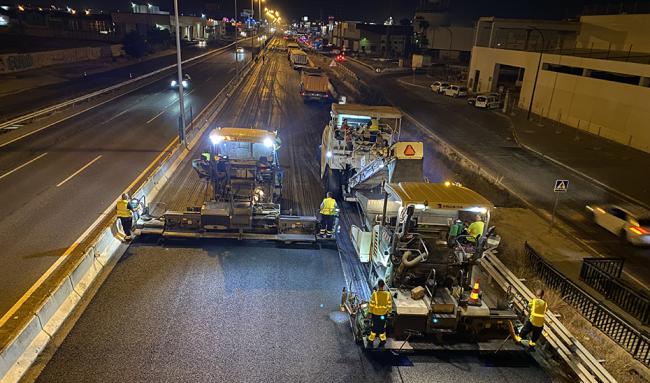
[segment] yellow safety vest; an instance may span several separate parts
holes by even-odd
[[[325,198],[322,203],[321,205],[320,214],[325,215],[335,215],[336,213],[336,203],[335,199],[331,198]]]
[[[385,315],[392,311],[392,299],[390,291],[381,290],[373,291],[371,298],[369,306],[369,312],[374,315]]]
[[[371,121],[371,125],[369,129],[369,131],[378,131],[379,129],[379,125],[377,120],[376,119],[372,119]]]
[[[530,314],[529,320],[533,326],[540,327],[544,327],[544,319],[545,313],[547,309],[547,303],[543,299],[535,298],[529,302]]]
[[[483,234],[485,223],[482,221],[476,221],[469,225],[468,229],[468,233],[469,235],[468,240],[473,241],[475,241],[478,236]]]
[[[132,213],[131,212],[128,208],[129,201],[124,199],[118,201],[116,206],[117,212],[117,216],[120,217],[128,218],[132,217]]]

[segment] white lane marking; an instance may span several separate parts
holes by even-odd
[[[18,129],[24,125],[22,124],[15,124],[17,125],[12,125],[4,128],[1,130],[14,130]]]
[[[24,167],[41,158],[48,154],[47,152],[46,152],[30,160],[25,163],[6,173],[2,175],[0,175],[0,179],[2,179],[19,170]]]
[[[165,110],[162,110],[162,111],[152,118],[145,123],[148,124],[155,120],[158,117],[164,113],[165,113]]]
[[[102,157],[102,155],[99,155],[74,173],[55,186],[59,187],[80,173]]]
[[[116,115],[115,115],[109,119],[103,122],[102,125],[107,123],[121,116],[127,112],[129,111],[129,109],[125,109],[125,110],[121,112]]]

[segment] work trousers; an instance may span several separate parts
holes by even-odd
[[[124,232],[126,236],[131,236],[132,222],[132,217],[119,217],[119,219],[123,228]]]
[[[542,333],[543,329],[543,327],[539,327],[535,326],[527,319],[524,325],[519,334],[519,335],[522,339],[526,338],[530,333],[531,335],[531,341],[536,343],[537,341],[540,337]]]
[[[386,315],[379,315],[371,314],[372,327],[371,332],[367,340],[373,341],[378,333],[381,341],[386,341]]]
[[[335,215],[331,215],[321,214],[321,232],[325,232],[332,233],[335,219]]]

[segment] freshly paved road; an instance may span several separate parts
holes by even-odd
[[[345,283],[336,251],[278,247],[271,243],[240,243],[224,241],[195,242],[179,241],[162,247],[140,242],[130,247],[40,376],[39,382],[139,382],[152,381],[195,382],[199,381],[254,382],[546,382],[552,379],[524,352],[479,355],[475,353],[442,352],[422,355],[393,357],[390,353],[365,354],[353,343],[346,319],[337,311],[341,288]],[[285,175],[290,186],[283,192],[292,207],[302,213],[312,214],[322,195],[317,169],[317,148],[328,106],[303,104],[297,93],[298,74],[288,67],[285,54],[274,53],[263,69],[255,69],[251,81],[231,101],[215,125],[228,126],[256,125],[278,129],[282,138],[281,160],[287,168]],[[183,197],[177,190],[188,190],[185,186],[198,182],[189,167],[181,167],[162,192],[162,201],[174,201]]]
[[[109,205],[177,135],[178,112],[177,93],[169,88],[168,79],[163,79],[6,146],[0,148],[0,205],[4,214],[0,218],[0,246],[3,250],[0,257],[0,313],[4,314],[19,298],[64,252]],[[194,113],[198,113],[234,75],[234,48],[185,67],[194,80],[185,98],[187,109],[191,105]]]
[[[553,186],[556,179],[570,179],[570,191],[561,196],[557,212],[558,217],[568,224],[574,236],[605,256],[624,257],[626,262],[624,277],[629,279],[641,289],[647,289],[650,284],[650,263],[646,262],[650,254],[650,249],[634,247],[625,243],[593,223],[585,208],[586,204],[609,203],[625,203],[621,198],[555,164],[519,147],[514,140],[508,120],[498,114],[469,107],[464,100],[432,94],[430,90],[405,84],[393,76],[378,76],[373,72],[355,63],[348,63],[365,82],[381,90],[391,102],[420,121],[430,130],[474,159],[478,159],[483,167],[498,176],[503,176],[502,183],[535,206],[551,214],[554,202]]]

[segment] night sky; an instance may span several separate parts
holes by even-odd
[[[338,19],[380,22],[391,16],[397,21],[403,18],[412,18],[415,10],[421,0],[265,0],[264,6],[274,9],[278,9],[285,20],[307,16],[311,19],[326,18],[331,15]],[[591,3],[595,1],[563,0],[494,0],[490,1],[466,0],[451,0],[452,16],[455,22],[470,23],[480,16],[489,16],[531,18],[549,18],[553,19],[573,17],[580,13],[583,3]],[[33,5],[44,5],[55,4],[59,6],[70,6],[76,8],[92,8],[96,10],[113,11],[118,10],[129,11],[131,0],[26,0],[25,3]],[[212,17],[233,16],[234,0],[179,0],[181,12],[198,14],[205,12]],[[158,5],[163,10],[171,11],[172,0],[148,0],[153,4]],[[240,13],[243,8],[250,8],[250,0],[237,0]],[[146,3],[146,0],[132,0],[137,3]]]

